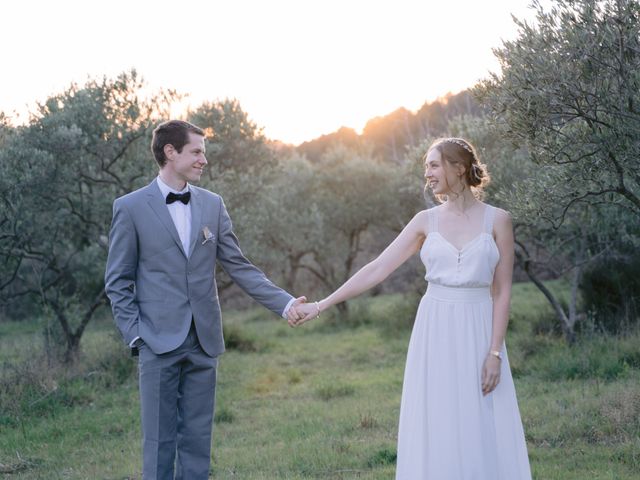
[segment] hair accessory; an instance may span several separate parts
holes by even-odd
[[[473,155],[473,152],[470,146],[464,141],[460,139],[456,138],[447,138],[443,140],[443,142],[452,143],[459,145]]]

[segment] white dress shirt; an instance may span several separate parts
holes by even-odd
[[[176,201],[166,205],[177,231],[183,247],[186,256],[189,256],[189,250],[191,230],[191,203],[185,204],[180,201]],[[157,179],[157,183],[165,200],[169,193],[182,194],[190,190],[188,182],[181,191],[175,191],[169,186],[158,176]]]

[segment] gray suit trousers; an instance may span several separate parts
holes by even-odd
[[[146,345],[140,346],[139,359],[139,374],[143,446],[143,480],[207,480],[209,476],[212,424],[215,400],[217,357],[211,357],[202,350],[193,324],[182,346],[168,353],[156,354]]]

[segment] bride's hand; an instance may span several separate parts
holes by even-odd
[[[494,390],[498,384],[500,379],[500,374],[501,360],[494,355],[488,354],[483,365],[481,382],[483,395],[486,395]]]
[[[319,314],[318,309],[315,302],[311,303],[305,303],[297,306],[296,309],[298,316],[302,316],[302,318],[288,322],[291,327],[294,327],[302,324],[310,320],[317,318]]]

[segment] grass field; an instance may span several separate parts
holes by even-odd
[[[220,361],[211,479],[389,479],[394,477],[397,427],[405,356],[417,298],[389,295],[355,302],[350,319],[342,324],[329,317],[294,331],[262,309],[226,313],[224,325],[229,348]],[[106,311],[91,327],[83,340],[84,358],[81,366],[65,372],[55,365],[48,366],[42,352],[42,326],[39,322],[0,323],[0,402],[0,473],[11,479],[140,479],[140,442],[136,363],[127,357]],[[640,478],[640,334],[631,334],[622,338],[585,335],[576,346],[568,347],[554,334],[550,311],[541,295],[529,284],[515,285],[510,329],[507,341],[535,480],[628,480]]]

